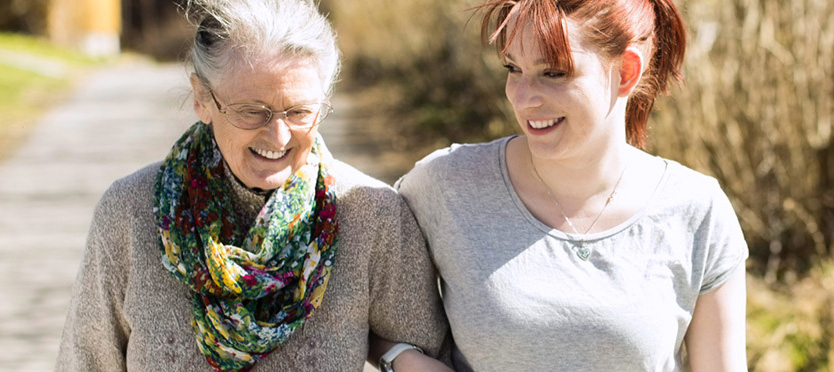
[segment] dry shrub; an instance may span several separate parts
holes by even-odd
[[[834,221],[834,146],[831,139],[834,119],[834,3],[829,0],[804,0],[787,2],[780,0],[689,0],[682,3],[686,11],[691,40],[685,64],[686,86],[673,92],[673,98],[662,101],[653,121],[654,149],[659,153],[717,177],[732,199],[750,245],[753,272],[763,273],[770,283],[787,274],[806,272],[818,260],[832,253]]]

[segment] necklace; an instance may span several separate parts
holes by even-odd
[[[547,192],[548,196],[555,205],[565,220],[574,232],[578,238],[578,243],[573,247],[578,257],[583,260],[587,260],[590,256],[591,252],[590,248],[585,246],[585,238],[587,235],[596,224],[604,213],[616,194],[617,189],[628,167],[628,163],[624,166],[611,192],[605,202],[602,209],[584,233],[580,234],[561,206],[553,195],[551,191],[538,172],[532,160],[532,154],[530,154],[530,163],[535,176],[545,189]]]

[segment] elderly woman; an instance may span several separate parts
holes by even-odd
[[[57,371],[251,371],[361,371],[369,353],[369,337],[380,355],[396,342],[383,358],[383,364],[419,362],[442,366],[417,352],[436,357],[447,332],[432,265],[411,212],[393,189],[332,158],[316,129],[331,110],[327,101],[340,63],[333,32],[312,2],[303,0],[191,0],[185,11],[198,24],[191,56],[194,109],[199,119],[174,145],[168,157],[114,183],[97,206],[62,338]]]

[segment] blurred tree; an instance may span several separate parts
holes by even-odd
[[[0,2],[0,30],[32,34],[44,34],[46,28],[47,8],[50,0],[4,0]]]
[[[176,60],[180,58],[191,35],[190,27],[183,17],[179,10],[183,0],[122,0],[122,9],[123,25],[122,42],[123,48],[149,55],[161,60]]]

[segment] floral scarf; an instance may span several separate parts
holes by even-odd
[[[333,176],[328,172],[332,159],[321,138],[317,136],[306,164],[294,173],[281,188],[273,192],[247,232],[238,228],[232,206],[231,191],[222,157],[208,125],[197,122],[178,140],[162,164],[155,185],[155,215],[159,233],[163,264],[175,277],[190,287],[192,294],[192,323],[200,349],[212,367],[219,371],[247,371],[284,341],[305,322],[321,304],[337,250],[336,202]]]

